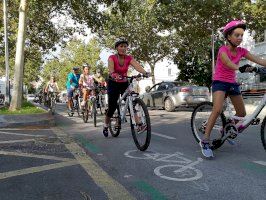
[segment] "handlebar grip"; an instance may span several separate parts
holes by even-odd
[[[246,64],[244,65],[240,67],[239,66],[239,70],[241,73],[245,73],[247,68],[250,67],[254,67],[248,64]]]

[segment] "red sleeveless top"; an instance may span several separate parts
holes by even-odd
[[[133,59],[132,56],[128,55],[125,55],[124,65],[120,65],[119,63],[118,56],[116,55],[112,55],[108,58],[112,60],[113,60],[114,64],[114,72],[120,74],[122,76],[127,76],[128,69],[131,61]],[[126,82],[126,80],[118,80],[115,82]]]

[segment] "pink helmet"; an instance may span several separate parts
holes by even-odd
[[[228,34],[232,31],[237,28],[241,28],[245,30],[246,30],[246,25],[243,21],[239,20],[234,20],[232,21],[227,24],[226,25],[223,29],[223,34],[225,38],[226,38]]]

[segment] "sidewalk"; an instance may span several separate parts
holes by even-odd
[[[4,115],[0,115],[0,128],[10,128],[28,126],[53,126],[55,125],[54,116],[49,112],[45,112],[47,113],[31,114],[20,114]],[[4,105],[0,105],[0,109],[2,107],[4,107]]]

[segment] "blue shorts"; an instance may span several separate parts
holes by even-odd
[[[70,88],[68,88],[67,91],[67,96],[68,98],[72,98],[73,96],[74,89]]]
[[[223,91],[228,95],[236,96],[237,95],[241,95],[241,92],[238,84],[236,83],[231,83],[220,81],[215,80],[215,81],[212,82],[212,93],[216,92],[217,91]]]

